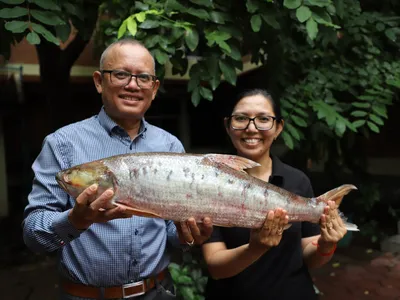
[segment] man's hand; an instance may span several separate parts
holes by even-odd
[[[213,229],[212,223],[210,217],[205,217],[202,221],[198,226],[194,218],[190,218],[184,222],[175,222],[175,223],[181,244],[185,243],[189,245],[200,245],[204,243],[208,239],[209,239],[212,233]]]
[[[116,218],[128,218],[132,216],[126,213],[125,214],[125,209],[121,207],[110,207],[110,201],[114,194],[112,189],[105,190],[97,199],[96,197],[98,186],[94,184],[83,191],[76,199],[75,206],[70,211],[68,217],[70,222],[76,229],[83,230],[87,228],[94,223],[103,223]]]

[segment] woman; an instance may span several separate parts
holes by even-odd
[[[291,227],[285,230],[288,220],[286,211],[279,209],[269,212],[262,228],[254,230],[242,228],[229,228],[215,227],[211,238],[202,248],[210,275],[207,286],[206,299],[308,299],[317,299],[308,268],[320,266],[328,262],[334,252],[337,242],[346,234],[346,229],[338,213],[334,202],[330,201],[324,211],[319,225],[306,222],[293,223]],[[282,131],[284,123],[279,108],[267,91],[257,89],[244,92],[238,97],[231,115],[224,120],[227,132],[238,155],[258,162],[261,166],[247,170],[249,174],[270,183],[305,197],[313,197],[313,192],[309,179],[303,172],[283,163],[270,153],[270,147]]]

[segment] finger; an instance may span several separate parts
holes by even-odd
[[[111,209],[115,207],[110,206],[110,201],[114,194],[113,190],[111,189],[109,189],[104,192],[95,200],[91,203],[90,202],[90,206],[93,210],[97,211],[101,208],[109,208]]]
[[[179,225],[181,229],[181,236],[184,242],[191,243],[194,239],[191,233],[187,223],[185,222],[180,222]]]
[[[271,229],[271,233],[275,235],[281,235],[283,230],[282,230],[280,226],[280,222],[282,214],[282,209],[278,208],[279,209],[275,209],[274,214],[273,224]]]
[[[320,221],[321,238],[324,240],[328,240],[330,236],[329,230],[327,224],[327,217],[325,214],[321,216]]]
[[[283,228],[287,225],[289,221],[289,216],[288,218],[287,211],[285,210],[283,210],[281,216],[279,224],[280,227]]]
[[[85,206],[89,205],[90,201],[95,195],[97,192],[98,186],[97,184],[93,184],[84,190],[76,199],[76,204],[78,207],[81,206]]]
[[[197,223],[194,218],[192,218],[192,217],[188,219],[186,223],[189,227],[189,229],[194,239],[196,240],[196,238],[198,239],[201,235],[200,229],[197,225]]]
[[[129,218],[133,216],[127,212],[125,208],[119,206],[114,208],[106,210],[105,211],[103,214],[102,218],[103,218],[107,221],[119,218]]]
[[[212,221],[211,218],[207,217],[206,216],[203,220],[203,223],[201,228],[202,236],[206,239],[207,239],[211,236],[213,229]]]
[[[268,235],[271,231],[273,226],[274,215],[274,211],[269,211],[267,215],[266,219],[262,228],[263,233],[268,233]]]

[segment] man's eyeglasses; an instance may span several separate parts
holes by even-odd
[[[231,115],[229,118],[230,125],[232,129],[237,130],[246,130],[252,120],[257,130],[264,131],[269,130],[273,127],[274,123],[277,118],[273,116],[257,116],[253,118],[241,115]]]
[[[101,70],[101,72],[104,76],[104,73],[109,73],[110,75],[110,80],[112,84],[119,86],[124,86],[128,85],[131,81],[134,76],[136,83],[141,89],[152,89],[154,86],[156,82],[157,78],[156,76],[144,73],[142,74],[132,74],[129,72],[121,70]]]

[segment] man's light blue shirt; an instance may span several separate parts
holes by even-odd
[[[29,203],[24,212],[23,234],[25,242],[32,251],[43,252],[59,251],[59,265],[61,276],[83,284],[102,287],[121,285],[157,274],[168,266],[170,259],[167,247],[179,245],[175,226],[172,221],[134,216],[128,219],[117,219],[104,223],[97,223],[82,231],[75,229],[68,220],[69,211],[76,201],[64,192],[54,178],[58,171],[83,163],[115,155],[140,152],[185,152],[182,144],[176,137],[165,131],[148,123],[143,119],[138,135],[134,140],[106,114],[103,107],[98,115],[62,128],[45,138],[41,152],[33,164],[34,178],[32,190],[28,197]]]

